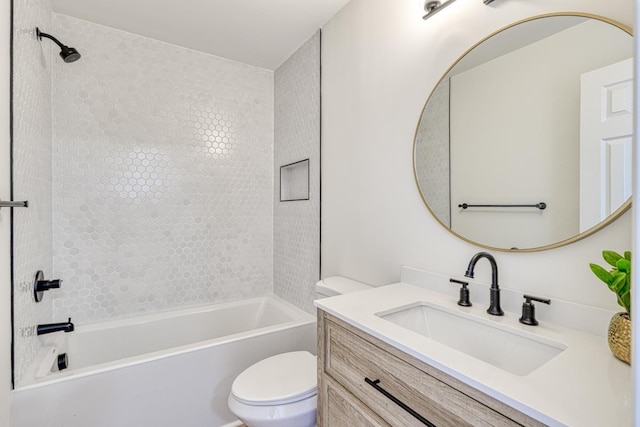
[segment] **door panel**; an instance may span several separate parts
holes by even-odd
[[[628,59],[590,72],[582,75],[581,84],[580,179],[580,232],[586,231],[613,213],[628,200],[632,193],[632,157],[633,121],[633,59]]]

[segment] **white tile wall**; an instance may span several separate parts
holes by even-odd
[[[273,72],[212,56],[54,13],[54,26],[57,37],[82,52],[82,60],[68,65],[57,60],[53,70],[53,175],[54,273],[66,281],[53,307],[57,317],[70,316],[83,323],[185,306],[245,298],[273,291]]]
[[[43,270],[48,279],[53,273],[52,261],[51,178],[51,45],[48,41],[40,42],[35,35],[36,25],[44,32],[51,32],[51,8],[49,0],[15,0],[14,9],[13,114],[13,164],[14,200],[29,200],[29,208],[14,208],[14,336],[15,368],[14,373],[16,384],[20,385],[26,371],[40,347],[38,339],[35,334],[36,324],[52,322],[53,291],[47,293],[41,303],[35,304],[32,289],[36,271]]]
[[[444,79],[434,91],[428,102],[429,107],[427,113],[422,116],[417,131],[416,139],[418,143],[415,153],[415,165],[417,172],[417,179],[420,189],[430,208],[437,218],[444,224],[449,227],[451,226],[450,175],[450,128],[449,124],[450,118],[450,79]]]
[[[310,182],[309,187],[310,199],[303,201],[280,202],[278,191],[274,191],[274,292],[281,297],[310,312],[314,312],[313,304],[314,286],[319,278],[320,161],[320,33],[319,31],[282,65],[275,72],[275,174],[278,178],[280,166],[309,158],[309,170]]]
[[[277,94],[274,113],[274,75],[268,71],[133,35],[62,15],[51,14],[49,0],[16,0],[14,60],[15,199],[29,199],[31,208],[16,211],[15,236],[16,377],[18,386],[39,347],[34,325],[72,317],[77,324],[190,305],[236,299],[274,292],[311,312],[314,286],[319,276],[319,43],[319,32],[274,74]],[[280,166],[310,157],[310,201],[281,203],[273,178]],[[35,39],[35,25],[81,51],[81,61],[64,65],[50,42]],[[63,288],[46,294],[44,302],[36,305],[30,290],[36,269],[64,280]],[[273,132],[279,143],[274,155]]]

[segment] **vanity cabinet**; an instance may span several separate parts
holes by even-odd
[[[363,426],[418,426],[431,425],[439,427],[486,426],[543,426],[539,422],[490,397],[421,361],[338,319],[322,310],[318,310],[318,375],[319,383],[318,406],[318,427]]]
[[[328,376],[322,382],[322,388],[320,393],[324,402],[329,409],[326,414],[325,422],[318,425],[333,426],[366,427],[389,427],[389,424],[384,421],[371,410]]]

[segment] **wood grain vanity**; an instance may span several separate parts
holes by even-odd
[[[348,426],[352,427],[377,426],[420,426],[427,425],[459,427],[468,426],[542,426],[543,424],[445,374],[437,369],[342,321],[322,310],[318,310],[318,375],[319,381],[318,404],[318,427]]]

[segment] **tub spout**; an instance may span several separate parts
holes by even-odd
[[[67,322],[56,323],[46,324],[37,325],[37,335],[47,334],[59,331],[63,331],[67,333],[74,331],[74,325],[71,321],[70,317]]]

